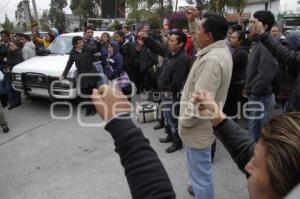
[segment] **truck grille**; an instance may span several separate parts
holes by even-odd
[[[29,73],[25,74],[25,82],[26,86],[39,87],[48,88],[49,86],[48,78],[45,76],[41,74],[32,74],[30,73],[28,74]]]

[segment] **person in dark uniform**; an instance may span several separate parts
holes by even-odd
[[[93,64],[93,55],[98,52],[98,48],[85,48],[83,38],[80,36],[75,36],[72,40],[73,49],[71,50],[69,59],[66,66],[64,71],[60,79],[61,80],[65,79],[74,62],[78,72],[78,76],[83,75],[85,76],[81,78],[81,81],[77,81],[79,87],[80,85],[80,90],[82,95],[91,95],[92,93],[92,89],[97,87],[97,83],[99,80],[99,76],[92,75],[94,74],[98,74],[97,70]],[[86,108],[86,116],[91,116],[95,114],[96,113],[95,108],[92,104],[90,104],[85,106]],[[90,98],[83,98],[83,101],[90,101]]]

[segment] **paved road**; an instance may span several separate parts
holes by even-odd
[[[9,134],[0,134],[0,199],[126,199],[131,197],[118,157],[114,152],[112,140],[109,134],[104,131],[103,127],[83,127],[79,125],[76,109],[73,116],[69,119],[64,120],[54,119],[50,116],[50,102],[46,100],[26,100],[22,106],[10,111],[6,109],[5,113],[11,129]],[[216,199],[247,199],[246,181],[244,176],[238,169],[220,143],[218,145],[214,166]],[[164,149],[169,145],[158,143],[159,137],[164,136],[162,130],[158,131],[151,130],[155,123],[138,124],[143,130],[161,159],[169,174],[178,199],[192,199],[186,192],[188,182],[185,161],[184,149],[172,154],[165,154]],[[68,112],[66,107],[59,107],[54,110],[57,115],[64,116]],[[84,121],[96,124],[100,120],[97,115]]]

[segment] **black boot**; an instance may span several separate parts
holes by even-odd
[[[172,142],[172,133],[170,127],[166,126],[165,129],[165,133],[168,135],[164,138],[160,138],[159,141],[159,142],[164,143]]]
[[[86,117],[91,115],[92,113],[92,109],[90,105],[86,105],[85,109],[86,109],[85,117],[86,115]]]
[[[91,109],[91,111],[90,116],[94,116],[97,112],[96,108],[94,107],[96,106],[92,106]]]
[[[173,144],[165,150],[167,154],[168,153],[171,153],[176,151],[182,148],[182,142],[178,134],[178,132],[177,132],[173,135],[172,140]]]
[[[7,107],[7,104],[8,98],[7,94],[2,94],[4,95],[0,95],[0,98],[1,104],[3,108]]]

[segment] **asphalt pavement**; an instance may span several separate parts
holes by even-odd
[[[77,111],[76,107],[72,109],[74,113],[67,119],[52,118],[51,113],[51,102],[44,99],[36,99],[32,100],[23,100],[23,105],[10,111],[6,107],[4,111],[11,131],[7,134],[0,133],[0,199],[127,199],[131,198],[130,193],[119,158],[115,152],[112,139],[102,126],[90,127],[79,125],[80,121],[94,125],[102,122],[98,116],[86,118]],[[217,199],[248,199],[246,184],[246,178],[239,170],[221,144],[217,142],[217,150],[214,165],[215,193]],[[164,136],[163,130],[154,131],[152,127],[157,123],[153,122],[144,124],[136,124],[141,128],[162,161],[170,177],[178,199],[191,199],[186,190],[189,183],[186,166],[185,151],[181,150],[168,155],[163,151],[169,146],[158,142],[159,138]],[[69,112],[68,105],[57,106],[53,110],[55,117],[67,117]]]

